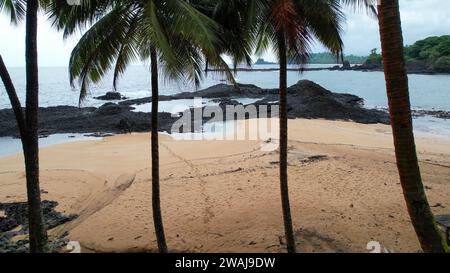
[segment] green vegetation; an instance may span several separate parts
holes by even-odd
[[[336,58],[336,56],[330,53],[329,53],[323,52],[325,53],[314,53],[310,55],[309,62],[311,64],[330,64],[341,63],[341,60]],[[365,62],[367,58],[367,56],[346,55],[348,56],[344,56],[344,60],[348,61],[351,64],[360,64]]]
[[[412,45],[405,47],[405,56],[407,64],[412,64],[410,63],[418,64],[418,63],[430,70],[437,72],[450,72],[450,35],[446,35],[438,37],[437,36],[429,37],[423,40],[418,41]]]
[[[376,48],[372,49],[370,54],[367,59],[364,63],[366,65],[381,65],[382,61],[382,57],[380,53],[379,55]]]
[[[444,35],[446,36],[435,37],[431,37],[418,41],[412,45],[409,46],[405,46],[404,52],[405,56],[406,66],[409,71],[424,72],[450,73],[450,35]],[[377,49],[373,49],[364,64],[367,66],[381,66],[382,62],[382,55],[377,53]]]
[[[437,71],[438,72],[449,72],[450,70],[450,56],[443,56],[436,60],[436,62],[434,62],[432,66],[433,70]]]
[[[342,64],[342,63],[341,59],[336,57],[336,56],[331,53],[325,52],[321,53],[311,53],[308,58],[308,63],[311,64]],[[361,64],[365,62],[367,60],[368,56],[346,55],[344,55],[344,63],[347,62],[350,64]],[[258,59],[258,61],[254,64],[272,64],[274,63],[265,62],[265,60],[263,59]],[[295,63],[293,60],[289,60],[290,65],[291,64]]]
[[[442,57],[450,57],[450,35],[444,35],[446,36],[434,37],[430,37],[423,40],[418,41],[412,45],[405,47],[405,56],[407,61],[414,60],[430,60],[435,61]]]

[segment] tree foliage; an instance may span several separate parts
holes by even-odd
[[[308,63],[313,64],[327,64],[342,63],[341,59],[336,59],[336,56],[328,52],[324,52],[322,53],[312,53],[310,56]],[[367,59],[369,57],[365,56],[349,55],[345,55],[343,59],[347,61],[351,64],[359,64],[364,63]]]
[[[405,47],[405,56],[407,60],[420,60],[435,61],[442,57],[446,57],[450,56],[450,35],[447,35],[438,37],[435,36],[426,38],[426,39],[418,41],[412,45]]]
[[[83,0],[79,6],[71,6],[63,1],[54,1],[46,10],[54,26],[63,31],[65,36],[72,35],[78,28],[88,28],[72,52],[69,65],[70,79],[73,85],[77,79],[80,86],[80,103],[86,95],[90,84],[100,81],[109,70],[114,71],[114,89],[118,79],[124,72],[128,65],[137,60],[148,61],[150,56],[151,49],[156,48],[161,69],[165,72],[163,74],[167,79],[193,82],[197,87],[203,78],[203,70],[206,60],[216,67],[224,68],[224,72],[229,80],[235,82],[225,62],[220,55],[227,48],[220,37],[225,34],[219,24],[184,0],[161,1],[127,0],[114,1],[102,0]]]
[[[436,36],[426,38],[426,39],[418,41],[412,45],[405,47],[405,56],[407,64],[421,65],[425,67],[429,70],[436,72],[449,73],[450,71],[450,35],[446,35],[438,37]]]

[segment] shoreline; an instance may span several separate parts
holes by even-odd
[[[398,180],[389,126],[378,124],[369,125],[338,121],[297,119],[289,121],[289,179],[294,225],[300,252],[366,252],[366,243],[375,240],[396,252],[416,252],[420,247],[409,221]],[[162,204],[169,248],[174,252],[284,252],[283,231],[277,174],[277,152],[260,150],[265,141],[177,141],[166,135],[160,135]],[[85,141],[54,145],[41,149],[41,168],[43,199],[59,202],[55,210],[66,215],[78,215],[77,218],[50,231],[50,236],[57,237],[68,231],[68,240],[80,242],[83,251],[104,252],[117,252],[156,251],[156,245],[151,217],[150,154],[149,133],[113,136],[97,141]],[[417,144],[421,167],[433,212],[445,215],[446,207],[450,207],[450,185],[447,178],[450,174],[450,142],[418,137]],[[0,202],[19,202],[26,199],[21,154],[0,159]]]
[[[69,134],[71,133],[59,134],[59,133],[41,136],[39,138],[39,144],[40,148],[44,148],[62,144],[83,141],[103,141],[104,138],[125,135],[130,133],[119,133],[101,132],[95,131],[97,132],[89,132],[82,134],[77,133]],[[20,138],[8,137],[0,137],[0,146],[7,145],[5,150],[4,148],[0,153],[0,159],[22,153],[22,146]],[[416,125],[414,131],[416,140],[421,140],[425,139],[429,140],[446,141],[450,141],[450,135],[444,134],[440,134],[436,132],[430,132],[427,128],[423,129],[416,129]],[[201,133],[197,132],[197,133],[171,134],[166,131],[159,131],[159,134],[179,140],[196,137],[201,137]],[[332,120],[318,119],[310,119],[311,122],[331,121]],[[224,130],[227,126],[225,121],[224,123],[218,123],[217,125]],[[335,122],[343,122],[361,124],[351,121],[338,121]],[[423,117],[424,116],[413,117],[413,121]],[[235,123],[238,123],[242,121],[236,120]],[[144,134],[149,132],[140,132]],[[373,124],[376,125],[383,125],[381,124]],[[208,139],[208,136],[204,137]]]
[[[103,106],[98,108],[92,107],[79,108],[67,106],[40,108],[40,141],[44,146],[54,140],[60,143],[74,141],[73,137],[81,138],[92,137],[100,137],[134,132],[141,133],[150,131],[151,97],[137,99],[124,99],[120,101],[109,102],[105,100]],[[288,115],[290,119],[300,118],[351,121],[356,121],[364,124],[379,123],[389,124],[389,119],[386,108],[364,108],[362,99],[354,95],[337,93],[333,93],[310,81],[301,81],[288,89]],[[172,126],[181,118],[169,107],[183,105],[188,110],[181,114],[189,114],[193,117],[196,110],[204,112],[206,106],[211,107],[226,113],[228,107],[255,105],[259,115],[260,107],[268,107],[268,111],[276,105],[278,89],[263,89],[253,85],[240,84],[239,89],[229,85],[220,84],[195,92],[184,92],[169,96],[160,96],[159,100],[163,111],[172,111],[159,113],[160,132],[171,133]],[[450,127],[447,123],[450,119],[450,112],[445,111],[416,109],[412,110],[416,135],[440,139],[450,139]],[[21,150],[15,119],[11,109],[0,110],[0,145],[9,145],[0,155],[5,156]],[[199,133],[210,121],[211,117],[202,116],[202,127],[195,129],[195,121],[192,133]],[[195,97],[201,97],[203,102],[195,102]],[[237,119],[244,118],[237,114]],[[251,118],[246,114],[244,119]],[[65,140],[60,138],[66,134]]]
[[[40,108],[39,135],[49,135],[59,133],[80,133],[101,132],[114,133],[147,132],[151,130],[151,113],[135,112],[135,106],[151,102],[151,98],[127,100],[116,103],[108,102],[98,108],[93,107],[81,108],[67,106]],[[350,120],[362,123],[380,123],[389,124],[389,118],[386,112],[374,109],[366,109],[362,107],[363,101],[360,97],[349,94],[334,93],[310,81],[303,80],[287,88],[288,105],[288,118],[320,118],[334,120]],[[257,100],[251,104],[253,117],[270,116],[277,115],[277,111],[278,89],[264,89],[254,85],[242,84],[235,86],[220,84],[195,92],[185,92],[170,96],[160,96],[161,101],[176,100],[192,100],[199,98],[211,100],[217,105],[208,109],[214,113],[222,113],[222,117],[214,115],[214,118],[225,120],[228,112],[238,113],[237,119],[246,119],[251,117],[242,103],[237,102],[237,98],[243,98]],[[193,107],[182,105],[182,110],[177,111],[184,117],[194,117],[181,121],[189,128],[196,128],[195,123],[204,124],[212,118],[212,114],[203,115],[204,106],[201,102]],[[19,132],[12,110],[0,110],[0,136],[17,136]],[[159,131],[171,131],[173,125],[180,121],[180,115],[168,113],[158,113],[159,119]],[[199,118],[194,112],[202,110],[202,114]]]

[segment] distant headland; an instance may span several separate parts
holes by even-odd
[[[404,50],[405,54],[406,66],[407,72],[411,74],[450,74],[450,35],[445,35],[439,37],[435,36],[420,40],[411,45],[407,45]],[[349,70],[369,72],[376,71],[383,71],[382,55],[374,47],[368,56],[364,56],[350,55],[344,56],[344,63],[331,53],[314,53],[310,55],[308,64],[330,64],[330,67],[318,67],[288,68],[289,71],[296,71],[300,70],[305,71],[336,70]],[[273,71],[279,68],[238,68],[237,71]],[[260,57],[253,65],[277,65],[277,63],[267,61]],[[293,64],[293,62],[288,63]]]
[[[450,35],[445,35],[439,37],[435,36],[420,40],[411,45],[405,46],[404,50],[407,73],[428,74],[450,74]],[[383,62],[382,55],[378,53],[376,49],[373,49],[365,62],[356,69],[371,71],[383,71]]]
[[[260,58],[253,64],[256,65],[264,65],[279,64],[275,62],[271,62],[264,60],[266,59]]]

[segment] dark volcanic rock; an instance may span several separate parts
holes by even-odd
[[[119,100],[127,99],[118,92],[107,92],[105,95],[97,97],[94,97],[95,99],[108,101]]]
[[[378,123],[389,124],[389,117],[387,113],[383,111],[366,109],[362,107],[363,103],[362,99],[354,95],[333,93],[310,81],[303,80],[288,88],[287,92],[288,118],[309,118],[307,119],[320,118],[334,120],[349,120],[361,123]],[[267,104],[268,102],[277,101],[278,99],[277,95],[270,95],[255,104]]]
[[[235,106],[236,105],[240,105],[241,103],[237,102],[239,101],[226,97],[228,98],[224,98],[214,99],[212,101],[219,104],[220,107],[226,107],[226,105],[231,105]]]
[[[96,115],[114,115],[119,114],[126,110],[130,110],[127,108],[114,103],[106,103],[98,108],[95,112]]]
[[[450,113],[449,111],[433,110],[414,110],[412,111],[413,117],[414,117],[432,116],[433,117],[443,119],[450,119]]]
[[[358,71],[383,71],[383,69],[382,64],[372,63],[368,64],[354,65],[352,69]]]
[[[108,105],[102,109],[93,107],[81,108],[66,106],[51,107],[39,109],[39,135],[48,135],[60,133],[113,133],[144,132],[150,131],[151,125],[151,113],[146,113],[132,112],[130,107],[126,106]],[[11,109],[0,110],[0,137],[5,136],[11,136],[18,137],[19,135],[14,115]],[[166,131],[170,129],[172,123],[177,120],[168,113],[159,113],[160,131]],[[124,121],[129,125],[124,128]]]
[[[79,108],[67,106],[40,108],[39,135],[47,135],[61,133],[114,133],[145,132],[151,129],[151,113],[132,112],[130,105],[150,102],[152,98],[143,98],[136,100],[127,100],[118,104],[107,103],[99,108],[90,107],[86,108]],[[363,100],[355,95],[333,93],[310,81],[300,81],[287,89],[288,110],[288,118],[319,118],[335,120],[350,120],[362,123],[380,123],[389,124],[388,114],[384,111],[366,109],[362,107]],[[278,100],[278,89],[262,89],[254,85],[241,85],[235,86],[223,84],[219,84],[206,89],[190,93],[186,92],[170,96],[160,96],[161,100],[191,99],[198,97],[212,99],[220,104],[220,108],[224,111],[227,105],[235,105],[239,104],[234,98],[252,98],[261,99],[254,105],[271,105]],[[18,132],[15,119],[11,109],[0,110],[0,136],[18,136]],[[172,126],[179,118],[168,113],[159,113],[159,131],[170,131]]]
[[[408,74],[450,74],[450,69],[440,69],[434,66],[431,62],[424,60],[416,60],[412,61],[407,61],[405,65]],[[369,64],[356,65],[351,68],[351,70],[367,72],[379,72],[384,70],[382,63],[371,63]]]
[[[433,117],[439,119],[443,119],[445,120],[450,119],[450,111],[438,110],[413,110],[415,109],[411,110],[412,116],[413,118],[426,117],[424,116]],[[388,109],[386,108],[380,108],[378,109],[383,111],[388,112]]]
[[[186,92],[180,93],[170,96],[159,96],[159,101],[179,100],[188,99],[193,99],[199,97],[206,99],[214,99],[214,102],[225,103],[230,102],[232,97],[237,98],[262,98],[269,94],[276,94],[278,90],[272,89],[262,89],[254,85],[246,84],[239,84],[236,86],[224,84],[220,84],[209,87],[203,90],[192,92]],[[153,100],[151,97],[144,98],[127,100],[118,103],[119,105],[126,106],[137,105],[149,103]]]
[[[311,81],[303,80],[288,88],[287,92],[288,110],[288,118],[321,118],[335,120],[350,120],[362,123],[378,123],[389,124],[389,115],[384,111],[366,109],[362,107],[364,102],[360,97],[354,95],[334,93]],[[255,103],[255,105],[269,105],[278,100],[278,89],[262,89],[254,85],[239,85],[235,87],[231,85],[219,84],[200,91],[188,93],[182,93],[168,97],[173,100],[178,99],[191,99],[195,97],[212,98],[214,102],[219,102],[222,109],[226,105],[237,105],[238,103],[232,98],[264,98]],[[168,99],[167,95],[164,99]]]
[[[254,85],[248,84],[239,84],[236,86],[224,84],[218,84],[200,91],[192,92],[186,92],[177,94],[173,96],[169,96],[170,99],[192,99],[196,97],[199,97],[211,99],[238,97],[243,98],[259,98],[263,97],[268,94],[274,92],[274,90],[262,89]]]
[[[28,239],[14,241],[10,240],[17,235],[28,235],[28,204],[25,202],[20,202],[18,203],[0,203],[0,210],[5,211],[5,217],[0,217],[0,253],[23,253],[28,252],[29,244]],[[44,218],[44,222],[47,229],[51,229],[70,221],[76,218],[76,215],[64,215],[54,210],[58,203],[53,201],[43,201],[41,204]],[[58,252],[65,244],[66,246],[68,240],[66,238],[67,234],[64,234],[58,238],[56,238],[49,242],[49,247],[51,252]]]

